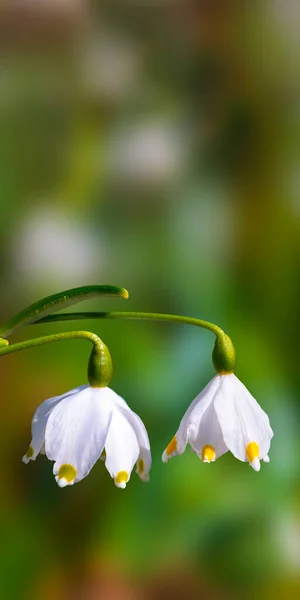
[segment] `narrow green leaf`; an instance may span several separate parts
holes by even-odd
[[[126,289],[108,285],[90,285],[71,289],[48,296],[36,302],[23,310],[0,327],[0,337],[6,337],[18,329],[26,325],[31,324],[52,313],[66,308],[84,300],[100,296],[128,298],[129,294]]]

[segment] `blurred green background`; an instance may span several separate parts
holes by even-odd
[[[89,347],[84,341],[63,343],[1,358],[2,412],[1,449],[1,598],[15,600],[163,600],[167,599],[300,598],[299,360],[299,131],[300,127],[299,42],[300,4],[295,0],[192,0],[105,0],[92,2],[76,0],[2,0],[0,8],[0,108],[1,286],[0,309],[2,322],[36,299],[66,288],[92,283],[125,286],[131,293],[130,300],[95,301],[81,307],[93,310],[139,310],[185,314],[216,322],[232,336],[237,350],[237,374],[269,414],[275,434],[270,453],[271,461],[257,473],[228,454],[212,465],[205,465],[189,451],[164,466],[160,458],[188,405],[214,374],[211,359],[213,337],[209,332],[171,324],[136,322],[81,322],[80,327],[95,330],[109,346],[114,364],[113,387],[146,422],[152,445],[153,465],[149,484],[142,484],[134,473],[125,491],[118,490],[100,462],[87,478],[73,488],[59,489],[52,475],[52,464],[43,457],[25,467],[21,460],[30,440],[30,420],[39,403],[85,382]],[[71,323],[28,327],[14,338],[18,340],[75,327]]]

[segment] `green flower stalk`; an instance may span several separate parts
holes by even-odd
[[[112,376],[112,365],[109,350],[99,337],[94,333],[86,331],[72,331],[35,338],[10,345],[7,340],[0,340],[7,343],[0,346],[0,356],[30,349],[34,347],[56,342],[80,339],[84,339],[90,341],[93,345],[93,349],[90,357],[88,369],[88,377],[90,384],[94,387],[106,387],[110,381]]]
[[[49,315],[40,319],[35,322],[37,324],[88,319],[103,319],[150,320],[168,322],[190,325],[206,329],[210,331],[216,335],[216,339],[213,354],[213,363],[215,368],[218,373],[232,373],[235,366],[235,350],[231,338],[218,326],[209,322],[195,318],[177,315],[157,313],[137,312],[127,312],[114,311],[110,312],[89,312],[67,313],[56,315]]]

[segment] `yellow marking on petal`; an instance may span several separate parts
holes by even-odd
[[[128,473],[126,471],[122,471],[118,473],[115,478],[116,483],[120,484],[124,482],[125,483],[127,483],[129,478]]]
[[[210,445],[205,445],[202,450],[202,460],[205,461],[210,462],[214,460],[215,458],[216,453],[214,447],[213,447]]]
[[[27,451],[25,456],[28,460],[34,456],[34,450],[32,446],[30,445]]]
[[[145,465],[144,460],[140,459],[137,464],[138,475],[139,474],[141,477],[144,473],[145,469]]]
[[[251,442],[247,445],[246,450],[246,455],[250,463],[252,463],[253,462],[255,458],[259,457],[259,447],[257,443],[255,442]]]
[[[105,461],[106,459],[106,451],[104,448],[100,456],[100,460]]]
[[[176,436],[174,436],[171,441],[168,445],[165,451],[168,456],[176,452],[177,448],[177,443]]]
[[[77,474],[76,470],[72,465],[68,464],[64,464],[59,468],[58,475],[58,479],[62,479],[62,478],[66,479],[67,482],[70,483],[74,480]]]

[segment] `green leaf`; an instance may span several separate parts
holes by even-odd
[[[31,324],[52,313],[66,308],[84,300],[100,296],[128,298],[129,294],[126,289],[114,286],[106,285],[90,285],[71,289],[48,296],[36,302],[23,310],[0,327],[0,337],[6,337],[20,328],[26,325]]]

